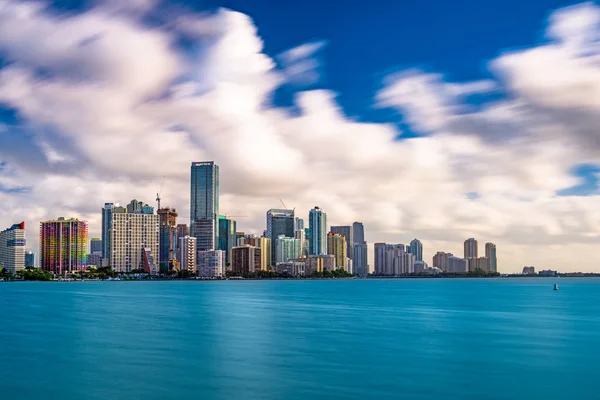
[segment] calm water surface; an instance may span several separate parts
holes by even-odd
[[[600,279],[539,279],[356,280],[352,281],[141,282],[0,283],[0,399],[274,399],[600,399]],[[560,283],[560,291],[552,291],[554,282]]]

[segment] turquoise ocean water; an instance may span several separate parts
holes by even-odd
[[[428,279],[311,281],[146,282],[0,283],[0,399],[312,399],[600,399],[600,279],[538,279]],[[556,281],[561,290],[551,290]]]

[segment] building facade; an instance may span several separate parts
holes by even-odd
[[[332,232],[335,234],[338,234],[344,238],[346,242],[347,257],[351,259],[353,258],[353,249],[352,247],[354,243],[353,232],[353,226],[332,226],[330,230]]]
[[[280,235],[276,240],[276,256],[275,258],[276,264],[283,262],[286,262],[291,259],[298,259],[302,254],[302,240],[294,238],[290,238]]]
[[[236,221],[234,220],[228,219],[224,216],[220,215],[218,223],[219,230],[218,235],[218,249],[225,252],[225,260],[226,264],[231,263],[231,249],[237,245],[236,240]]]
[[[182,270],[191,271],[189,272],[196,273],[197,271],[197,254],[196,237],[187,236],[183,236],[178,239],[178,258],[181,271]]]
[[[353,245],[353,273],[362,277],[369,275],[368,264],[368,250],[367,243],[363,242],[364,243],[357,243]]]
[[[90,254],[102,255],[103,247],[103,243],[101,238],[91,238],[90,243]]]
[[[353,233],[353,239],[354,243],[356,243],[360,244],[365,242],[364,227],[364,225],[360,222],[354,222],[352,227]]]
[[[232,249],[232,256],[231,269],[234,274],[244,275],[244,274],[257,272],[261,270],[261,253],[260,248],[249,245],[245,245],[243,246],[237,246]]]
[[[210,220],[214,224],[211,231],[213,236],[210,241],[213,246],[202,250],[215,250],[218,245],[218,226],[219,204],[219,167],[212,161],[206,162],[193,162],[191,165],[191,178],[190,215],[191,235],[198,239],[198,248],[201,249],[208,240],[199,236],[200,232],[194,229],[199,227],[195,222],[199,220],[205,221]],[[205,223],[204,221],[202,233],[206,234],[209,230],[204,227]]]
[[[215,278],[222,277],[225,273],[225,255],[224,251],[220,250],[209,250],[207,251],[198,251],[197,254],[198,276],[205,278]]]
[[[191,235],[197,239],[197,247],[198,251],[204,251],[215,250],[219,244],[214,241],[218,238],[214,231],[215,227],[215,222],[211,219],[197,219],[191,223]]]
[[[489,261],[489,272],[494,273],[498,272],[497,263],[496,249],[496,245],[494,243],[488,242],[485,246],[486,257]]]
[[[260,237],[253,235],[246,235],[237,239],[237,246],[250,245],[261,249],[261,271],[267,271],[272,264],[271,245],[271,239],[265,236]]]
[[[281,274],[295,276],[306,276],[306,259],[297,259],[295,260],[289,260],[285,262],[277,263],[276,268],[276,273]]]
[[[159,263],[161,272],[166,272],[178,267],[176,252],[177,252],[177,220],[178,214],[175,208],[162,208],[157,211],[159,219]]]
[[[25,268],[25,248],[26,244],[25,233],[25,223],[22,222],[18,224],[14,224],[9,228],[0,232],[0,267],[4,268],[13,275]]]
[[[386,276],[396,276],[400,275],[411,274],[415,272],[414,265],[416,259],[414,255],[406,251],[406,247],[402,244],[393,244],[377,243],[375,246],[375,275]]]
[[[110,256],[110,264],[114,270],[121,272],[129,272],[142,269],[149,273],[155,274],[158,269],[159,263],[160,222],[159,215],[150,213],[150,208],[135,200],[126,209],[114,209],[112,217]],[[132,209],[132,213],[127,211]]]
[[[270,239],[271,243],[271,265],[276,266],[276,241],[279,236],[284,236],[290,238],[295,238],[295,230],[296,222],[293,210],[281,209],[271,209],[267,211],[266,218],[266,237]]]
[[[35,265],[35,254],[32,252],[31,251],[27,251],[25,254],[25,267],[34,267]]]
[[[115,207],[115,203],[105,203],[102,209],[102,232],[101,236],[102,244],[102,258],[106,260],[110,260],[110,247],[111,241],[110,234],[110,230],[112,226],[112,219],[113,211]]]
[[[415,256],[416,261],[423,261],[423,248],[422,244],[419,240],[415,238],[410,243],[410,248],[409,252]]]
[[[86,268],[87,264],[88,230],[87,222],[76,219],[67,219],[60,217],[59,219],[40,222],[40,267],[44,270],[56,274],[62,274],[75,272]]]
[[[325,270],[332,271],[336,269],[335,263],[336,265],[335,257],[332,255],[309,255],[305,261],[305,275],[309,276],[319,272],[323,272]]]
[[[327,236],[327,254],[333,255],[335,258],[335,265],[336,269],[342,268],[347,271],[347,249],[346,247],[347,239],[341,235],[333,232],[329,232]]]
[[[465,259],[478,258],[478,245],[477,241],[473,238],[468,238],[464,243],[464,257]]]
[[[308,237],[309,243],[309,255],[323,255],[327,254],[327,216],[325,212],[316,205],[309,213],[309,233]]]

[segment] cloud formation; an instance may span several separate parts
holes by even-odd
[[[141,18],[155,3],[140,0],[127,9],[104,5],[78,14],[57,15],[40,3],[9,0],[0,9],[0,56],[7,62],[0,69],[0,105],[17,117],[0,130],[0,200],[4,206],[0,227],[26,219],[30,244],[37,244],[37,221],[63,215],[88,219],[92,236],[99,236],[101,205],[107,201],[128,202],[132,197],[151,202],[164,175],[163,203],[177,207],[183,222],[189,214],[189,162],[214,159],[221,167],[221,212],[249,216],[238,220],[238,230],[260,233],[264,229],[266,209],[278,206],[280,198],[303,215],[316,204],[326,210],[331,225],[364,221],[368,241],[408,242],[415,236],[424,242],[427,261],[438,249],[460,254],[466,236],[497,243],[500,271],[518,271],[525,264],[569,270],[595,270],[600,258],[596,253],[600,217],[599,197],[558,197],[556,191],[579,184],[570,171],[580,163],[599,163],[600,89],[599,7],[586,3],[552,13],[546,31],[548,42],[535,47],[501,54],[488,65],[494,79],[475,82],[448,82],[443,74],[411,70],[387,76],[373,106],[395,108],[410,127],[424,136],[404,140],[394,124],[359,122],[345,115],[332,91],[298,91],[294,110],[273,106],[273,92],[282,84],[294,82],[294,70],[314,73],[314,52],[324,51],[322,42],[307,43],[278,56],[278,62],[263,52],[263,43],[250,17],[227,9],[205,14],[182,14],[161,25],[148,27]],[[477,103],[469,100],[475,95],[499,94],[496,100]]]

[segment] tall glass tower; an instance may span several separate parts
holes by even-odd
[[[309,213],[309,254],[314,255],[322,255],[327,254],[327,216],[325,212],[316,205]]]
[[[212,160],[205,162],[193,162],[191,165],[191,186],[190,221],[192,229],[191,236],[198,238],[211,230],[202,229],[202,233],[193,227],[197,226],[205,226],[208,220],[213,221],[212,238],[213,251],[218,243],[218,225],[219,203],[219,167]],[[203,223],[199,224],[193,224],[202,219]]]

